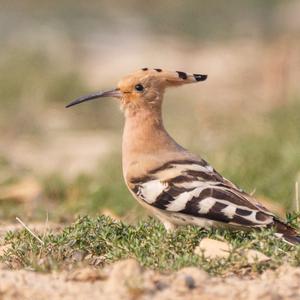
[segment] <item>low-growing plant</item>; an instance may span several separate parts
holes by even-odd
[[[93,218],[85,216],[79,218],[72,225],[65,227],[61,232],[46,234],[43,238],[43,244],[28,232],[25,230],[7,233],[5,240],[12,246],[0,259],[13,268],[27,268],[40,271],[48,271],[85,264],[92,264],[102,266],[121,259],[134,258],[143,266],[162,271],[170,271],[189,266],[200,267],[211,274],[224,275],[231,273],[252,272],[260,272],[267,269],[274,269],[284,263],[295,265],[300,265],[299,247],[288,245],[274,236],[272,229],[268,229],[249,232],[239,232],[216,229],[202,230],[193,226],[183,227],[172,233],[165,232],[164,226],[151,218],[140,222],[136,225],[128,225],[120,221],[115,221],[109,217],[103,216]],[[232,250],[228,258],[214,259],[208,259],[203,255],[195,254],[195,248],[204,237],[227,241],[231,244]],[[271,258],[266,262],[249,264],[242,253],[246,249],[258,250]]]

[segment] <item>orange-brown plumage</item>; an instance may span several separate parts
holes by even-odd
[[[243,229],[269,227],[275,227],[278,236],[290,243],[299,243],[300,239],[296,231],[279,219],[249,195],[223,177],[204,160],[191,153],[178,144],[168,133],[164,128],[161,110],[164,93],[166,88],[205,80],[208,76],[199,74],[189,74],[179,71],[174,72],[157,69],[143,68],[123,78],[118,84],[116,89],[103,93],[99,92],[76,100],[69,104],[67,107],[89,100],[101,97],[115,97],[119,100],[125,116],[122,150],[123,172],[125,181],[132,194],[143,206],[152,211],[164,224],[167,229],[172,229],[179,225],[192,224],[203,227],[214,226],[223,226]]]

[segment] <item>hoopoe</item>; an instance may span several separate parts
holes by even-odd
[[[68,107],[97,98],[108,97],[113,97],[118,99],[125,116],[125,122],[122,147],[122,163],[124,179],[129,190],[139,203],[161,220],[167,230],[172,230],[181,225],[193,224],[204,228],[212,227],[226,227],[244,230],[254,228],[275,227],[276,235],[291,244],[300,243],[300,237],[295,230],[259,203],[251,196],[223,177],[203,159],[199,158],[178,144],[168,133],[164,127],[162,117],[162,103],[165,89],[169,87],[205,81],[208,75],[196,74],[189,74],[179,71],[173,72],[160,69],[153,69],[143,68],[123,78],[115,89],[109,91],[96,93],[78,98],[65,107]]]

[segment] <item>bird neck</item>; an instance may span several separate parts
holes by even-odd
[[[128,170],[132,165],[149,164],[158,157],[166,156],[170,153],[174,153],[185,149],[178,145],[172,137],[168,134],[163,125],[161,109],[157,108],[158,109],[140,109],[139,111],[131,112],[127,112],[125,115],[125,124],[123,133],[122,152],[123,169],[124,175],[128,173]]]

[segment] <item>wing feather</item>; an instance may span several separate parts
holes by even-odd
[[[155,169],[149,171],[145,176],[132,179],[130,182],[133,187],[132,190],[138,197],[150,205],[162,210],[170,212],[176,212],[195,217],[206,218],[210,220],[226,223],[249,227],[265,226],[274,222],[275,216],[251,197],[232,183],[223,177],[203,160],[199,161],[193,161],[184,160],[180,161],[170,161]]]

